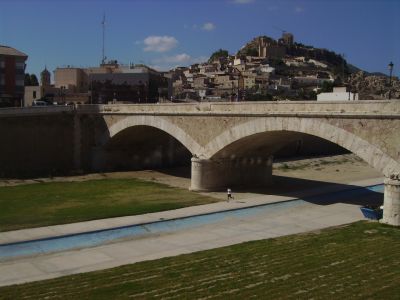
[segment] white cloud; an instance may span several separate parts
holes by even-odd
[[[184,53],[180,54],[179,54],[171,56],[165,56],[158,58],[152,60],[152,67],[158,70],[162,70],[164,71],[169,70],[175,68],[179,66],[186,66],[197,63],[202,63],[208,60],[208,57],[205,56],[193,57],[188,54]]]
[[[168,71],[168,69],[166,69],[158,65],[149,65],[149,67],[158,71]]]
[[[158,64],[162,63],[166,64],[177,63],[188,63],[192,59],[191,56],[185,53],[181,53],[183,54],[179,54],[172,56],[165,56],[154,60],[152,61]]]
[[[236,4],[247,4],[255,2],[255,0],[233,0],[232,2]]]
[[[209,22],[208,22],[204,24],[203,23],[202,29],[206,31],[211,31],[215,29],[216,27],[213,23]]]
[[[147,52],[153,51],[156,52],[166,52],[176,47],[178,43],[178,42],[174,37],[170,36],[150,36],[146,38],[145,38],[143,42],[146,46],[143,50]]]
[[[200,57],[192,58],[191,62],[192,64],[199,63],[203,63],[208,61],[209,57],[205,56],[198,56]]]

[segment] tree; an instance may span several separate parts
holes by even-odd
[[[31,86],[31,78],[29,74],[27,72],[25,75],[24,81],[24,85],[27,86]]]
[[[27,73],[25,75],[24,81],[24,85],[27,86],[38,86],[39,84],[38,80],[35,74],[31,74]]]
[[[38,86],[39,84],[38,80],[35,74],[31,74],[30,76],[31,86]]]
[[[219,50],[214,52],[210,57],[209,61],[208,62],[210,63],[214,61],[216,59],[218,59],[222,57],[225,58],[229,56],[229,55],[228,51],[223,49],[219,49]]]
[[[339,76],[338,76],[334,79],[333,86],[342,86],[344,84],[343,79]]]
[[[329,81],[323,81],[321,89],[321,92],[325,93],[330,92],[334,91],[333,90],[334,83]]]
[[[259,54],[257,49],[255,48],[247,48],[247,49],[245,53],[246,56],[258,56]]]

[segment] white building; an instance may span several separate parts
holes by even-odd
[[[307,75],[309,76],[296,76],[294,77],[294,81],[301,86],[318,86],[322,85],[324,81],[333,82],[333,79],[331,78],[320,78],[316,76],[312,75]]]
[[[259,67],[259,71],[262,73],[268,73],[273,74],[275,72],[275,68],[271,67],[267,64],[265,65],[260,65]]]
[[[235,59],[233,61],[233,65],[236,66],[240,65],[245,64],[245,61],[240,58],[236,58],[235,56]]]
[[[321,93],[317,95],[317,100],[320,101],[352,101],[359,100],[359,96],[358,93],[353,93],[349,91],[348,91],[346,87],[333,87],[333,92],[327,93]]]

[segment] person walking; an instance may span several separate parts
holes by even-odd
[[[229,200],[234,200],[231,189],[229,187],[227,190],[227,202],[229,202]]]

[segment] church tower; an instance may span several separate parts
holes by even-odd
[[[47,67],[45,67],[45,69],[41,72],[40,77],[41,85],[44,86],[50,86],[51,84],[51,75],[49,71],[48,72]]]

